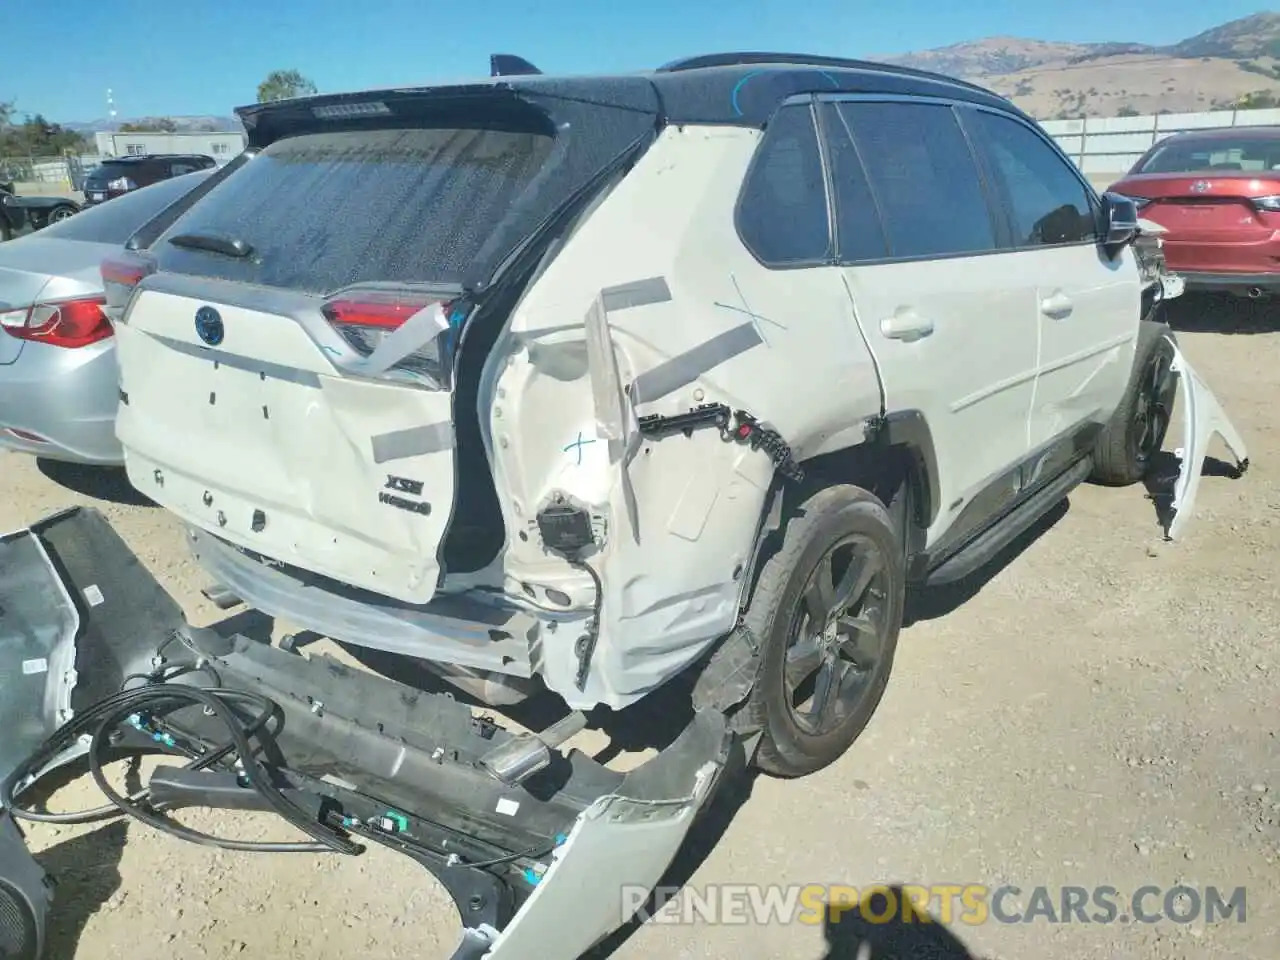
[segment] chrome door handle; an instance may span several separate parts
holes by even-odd
[[[931,319],[921,316],[912,310],[900,310],[890,317],[884,319],[879,323],[882,335],[890,339],[904,340],[909,342],[929,336],[934,330],[934,325]]]
[[[1062,319],[1067,317],[1073,312],[1073,301],[1063,293],[1056,293],[1041,300],[1040,305],[1040,310],[1042,314],[1053,319]]]

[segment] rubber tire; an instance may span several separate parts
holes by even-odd
[[[70,205],[59,205],[50,209],[45,221],[46,226],[50,225],[59,221],[53,219],[54,215],[60,211],[70,211],[68,216],[74,216],[77,211]]]
[[[777,777],[800,777],[823,769],[844,754],[865,728],[882,697],[891,669],[902,620],[905,591],[905,564],[903,546],[890,513],[879,499],[864,489],[850,485],[832,485],[811,494],[787,522],[779,548],[764,564],[743,621],[761,644],[761,661],[756,680],[741,713],[745,728],[761,730],[762,735],[753,761],[758,768]],[[821,737],[809,735],[796,726],[786,699],[783,673],[789,630],[804,587],[815,566],[834,543],[853,532],[874,540],[889,566],[888,616],[891,627],[867,697],[839,728]]]
[[[1149,365],[1159,351],[1173,352],[1164,338],[1175,339],[1170,329],[1166,324],[1144,319],[1140,324],[1134,362],[1123,399],[1096,440],[1093,455],[1093,469],[1090,476],[1092,482],[1109,486],[1126,486],[1142,481],[1150,465],[1133,455],[1134,412],[1139,388],[1145,377]]]

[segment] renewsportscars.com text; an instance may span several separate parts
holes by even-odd
[[[1246,921],[1246,888],[1231,888],[1146,885],[1126,894],[1112,886],[1017,887],[1012,885],[948,884],[855,887],[823,884],[794,885],[718,884],[696,889],[688,887],[624,888],[623,913],[648,922],[684,924],[821,924],[854,915],[869,923],[1017,924],[1208,923]],[[648,910],[651,892],[659,908]]]

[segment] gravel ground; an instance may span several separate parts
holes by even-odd
[[[884,703],[862,739],[838,764],[802,782],[757,778],[725,792],[672,873],[697,893],[711,884],[1015,884],[1025,908],[1033,888],[1112,886],[1126,895],[1147,884],[1248,889],[1246,923],[963,923],[864,926],[872,941],[898,943],[898,956],[940,958],[1273,958],[1280,933],[1280,788],[1276,552],[1280,539],[1275,387],[1280,358],[1280,310],[1186,299],[1175,316],[1185,350],[1250,443],[1253,467],[1245,479],[1205,478],[1196,517],[1183,544],[1163,544],[1144,489],[1080,488],[1016,555],[960,593],[917,596]],[[246,956],[288,959],[447,956],[457,929],[443,888],[409,861],[375,849],[361,859],[237,855],[193,847],[133,824],[29,831],[31,846],[60,883],[50,960]],[[215,620],[171,516],[137,499],[120,481],[0,454],[0,528],[13,529],[72,503],[95,503],[199,623]],[[821,925],[699,923],[645,925],[618,943],[614,957],[808,958],[868,956],[850,944],[848,923],[827,947]],[[193,812],[185,820],[198,828],[256,838],[280,837],[278,824]],[[89,786],[75,781],[56,798],[59,809],[92,802]]]

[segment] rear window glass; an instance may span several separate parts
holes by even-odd
[[[93,179],[106,179],[127,176],[141,169],[142,165],[136,162],[114,162],[106,161],[88,171],[87,177]]]
[[[460,282],[513,205],[548,160],[555,141],[549,136],[523,132],[435,128],[329,132],[301,135],[275,142],[195,204],[165,235],[200,234],[241,240],[253,247],[251,257],[235,259],[160,242],[154,247],[163,270],[322,293],[360,282]]]
[[[137,229],[193,189],[210,175],[212,171],[201,171],[181,177],[169,179],[125,194],[100,205],[90,207],[65,220],[49,225],[40,231],[40,236],[99,243],[124,244]]]
[[[1185,173],[1215,171],[1267,172],[1280,170],[1280,138],[1273,139],[1224,137],[1210,139],[1175,141],[1158,148],[1135,173]]]

